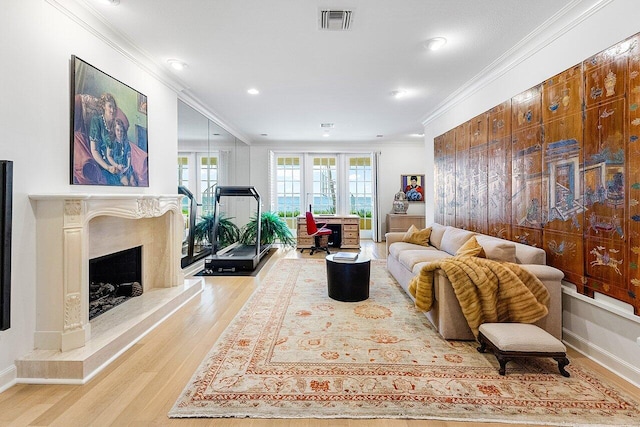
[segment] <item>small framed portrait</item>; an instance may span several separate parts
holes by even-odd
[[[424,202],[424,186],[425,174],[402,174],[401,177],[401,186],[402,190],[405,194],[409,202]]]

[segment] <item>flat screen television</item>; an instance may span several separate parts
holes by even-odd
[[[13,162],[6,160],[0,160],[0,190],[1,194],[0,219],[0,231],[2,234],[2,241],[0,247],[0,330],[4,330],[9,329],[10,325],[11,280],[11,244],[12,222],[12,195],[13,173]]]

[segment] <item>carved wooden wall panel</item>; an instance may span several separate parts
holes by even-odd
[[[637,46],[629,52],[629,84],[627,88],[628,110],[629,117],[627,125],[628,133],[626,137],[627,144],[628,176],[626,187],[628,204],[628,228],[627,269],[628,285],[627,292],[629,300],[637,302],[640,291],[640,51],[640,37],[635,37],[629,40],[630,46]]]
[[[469,121],[455,128],[455,162],[456,166],[455,179],[456,184],[455,205],[455,226],[458,228],[467,229],[469,218],[469,200],[470,196],[469,179]]]
[[[582,114],[578,113],[556,118],[544,123],[544,145],[545,167],[544,178],[547,183],[547,200],[545,205],[543,247],[547,253],[547,263],[564,271],[567,279],[581,287],[584,276],[584,259],[583,240],[585,203],[582,188],[582,142],[583,128]]]
[[[541,84],[513,97],[511,101],[512,105],[512,130],[513,132],[534,126],[538,126],[542,123],[541,106]]]
[[[487,234],[506,239],[511,239],[511,128],[511,101],[509,100],[489,110],[488,115],[488,134],[489,141],[487,149],[488,171],[488,181]]]
[[[575,66],[547,80],[543,84],[542,114],[543,122],[547,123],[557,118],[582,113],[583,97],[583,82],[582,63]]]
[[[512,223],[521,226],[535,228],[542,228],[542,205],[543,201],[542,182],[542,133],[540,125],[513,132],[512,138]]]
[[[581,169],[582,161],[582,114],[574,114],[558,118],[544,124],[544,151],[545,165],[544,178],[548,183],[548,195],[544,215],[545,228],[581,235],[583,231],[584,206]]]
[[[435,192],[434,209],[434,221],[440,224],[444,224],[445,220],[445,198],[446,190],[445,167],[444,163],[445,159],[445,136],[442,135],[434,139],[434,188]]]
[[[444,152],[444,134],[435,138],[434,139],[434,190],[435,194],[434,203],[434,221],[441,224],[444,222],[445,181],[443,168]]]
[[[584,254],[583,239],[585,206],[582,187],[583,141],[583,118],[582,114],[583,92],[582,63],[571,68],[543,82],[542,102],[544,141],[544,178],[546,182],[547,196],[543,216],[544,229],[543,238],[543,247],[547,253],[547,263],[562,270],[565,274],[566,279],[576,284],[582,290],[584,275]]]
[[[640,129],[640,34],[613,46],[576,65],[444,134],[436,146],[455,144],[453,151],[437,148],[436,155],[440,185],[437,197],[442,199],[444,208],[435,214],[444,223],[544,248],[547,254],[547,263],[564,271],[566,280],[575,284],[579,292],[592,296],[595,291],[632,304],[637,315],[640,311]]]
[[[587,283],[585,285],[585,293],[590,294],[597,291],[622,299],[626,299],[627,278],[626,221],[625,183],[626,179],[626,124],[627,120],[625,94],[628,59],[627,53],[613,47],[589,58],[583,64],[585,76],[584,166],[585,174],[585,200],[589,211],[586,216],[585,229],[585,250]]]
[[[469,211],[468,218],[468,230],[486,234],[488,229],[487,214],[488,190],[487,192],[488,177],[487,141],[488,135],[488,113],[484,113],[472,119],[469,123],[469,157],[468,168],[469,196],[468,207]]]
[[[542,242],[543,208],[546,196],[544,191],[542,175],[543,169],[541,95],[541,86],[539,85],[513,97],[511,101],[512,105],[512,223],[512,238],[523,243],[542,248]]]
[[[456,210],[456,157],[455,134],[455,130],[452,130],[444,134],[444,149],[443,172],[445,175],[445,216],[444,225],[455,226]]]

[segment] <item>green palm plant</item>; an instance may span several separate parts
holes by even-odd
[[[221,214],[218,221],[218,227],[219,249],[221,249],[240,240],[240,234],[241,232],[238,226],[232,222],[233,217],[227,217],[223,214]],[[194,228],[194,240],[201,243],[208,242],[212,244],[214,239],[212,235],[215,219],[213,213],[204,214]]]
[[[296,246],[296,241],[292,234],[285,221],[280,218],[277,213],[271,212],[262,212],[260,225],[261,229],[261,235],[260,244],[263,245],[273,244],[277,239],[285,246]],[[240,239],[242,243],[250,245],[255,243],[257,235],[258,224],[257,219],[257,212],[255,212],[248,223],[242,229]]]

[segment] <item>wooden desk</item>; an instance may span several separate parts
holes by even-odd
[[[359,227],[360,219],[358,215],[346,215],[342,216],[338,215],[324,216],[315,215],[315,220],[317,224],[337,225],[340,227],[341,235],[341,241],[336,245],[335,241],[333,247],[360,249],[360,243]],[[306,229],[306,218],[300,215],[297,219],[297,249],[310,248],[314,243],[314,238],[308,235]]]
[[[422,229],[425,227],[425,215],[393,214],[387,214],[386,219],[386,232],[406,232],[413,223],[417,228]]]

